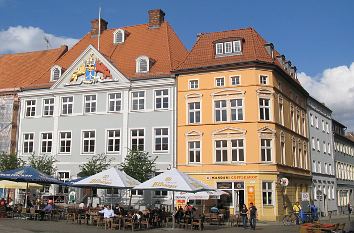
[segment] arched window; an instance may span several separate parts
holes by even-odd
[[[125,34],[124,30],[120,29],[117,29],[114,33],[113,43],[116,44],[123,43],[125,39]]]
[[[149,72],[149,58],[145,56],[141,56],[136,59],[136,72],[139,73],[144,73]]]
[[[55,67],[52,67],[51,72],[51,81],[56,81],[60,78],[61,74],[61,67],[57,66],[53,66]]]

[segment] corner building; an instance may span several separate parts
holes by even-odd
[[[289,210],[295,201],[301,201],[301,193],[310,191],[311,179],[308,149],[306,102],[308,94],[301,86],[296,77],[296,68],[274,49],[273,44],[267,42],[252,28],[237,30],[200,34],[193,48],[183,63],[174,71],[177,76],[177,169],[187,173],[211,186],[228,192],[230,196],[220,200],[219,205],[229,209],[231,213],[237,212],[240,206],[252,202],[257,206],[260,220],[278,220]],[[280,184],[280,179],[286,177],[290,183],[284,190]]]

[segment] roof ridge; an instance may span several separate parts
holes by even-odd
[[[244,27],[246,28],[233,29],[220,31],[208,32],[201,32],[202,35],[214,34],[219,33],[231,32],[235,31],[246,30],[254,30],[254,28],[252,27]]]
[[[166,29],[167,42],[168,50],[168,55],[170,68],[168,69],[171,71],[173,67],[171,56],[170,38],[169,33],[169,24],[166,20],[166,27],[165,25]]]
[[[145,24],[139,24],[128,26],[119,27],[115,28],[110,28],[105,30],[105,31],[109,31],[121,29],[124,29],[138,27],[148,25],[148,23],[143,23]]]

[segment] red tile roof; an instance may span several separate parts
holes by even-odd
[[[117,29],[108,29],[102,32],[100,39],[100,52],[122,73],[129,78],[148,78],[166,76],[170,75],[171,70],[175,69],[184,59],[188,53],[188,52],[171,27],[168,22],[164,22],[159,28],[149,28],[148,24],[144,24],[119,28],[124,30],[127,34],[124,43],[118,44],[113,44],[113,32]],[[69,67],[90,44],[97,49],[97,37],[92,37],[90,33],[88,33],[56,63],[58,65],[65,69]],[[148,73],[140,74],[136,73],[136,59],[143,54],[154,61]]]
[[[23,53],[11,54],[0,55],[0,89],[21,88],[31,86],[38,86],[47,85],[50,81],[50,69],[59,58],[67,51],[67,46],[62,46],[62,47],[55,49],[39,51]]]

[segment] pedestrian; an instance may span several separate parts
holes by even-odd
[[[250,225],[251,229],[255,230],[256,226],[256,219],[258,215],[257,210],[257,209],[251,201],[249,209],[250,222]]]
[[[301,207],[299,203],[300,202],[296,202],[293,206],[293,210],[296,217],[296,225],[299,225],[299,221],[300,215]]]
[[[245,204],[243,204],[241,209],[240,211],[242,219],[242,221],[244,229],[246,229],[247,225],[247,218],[248,210]]]

